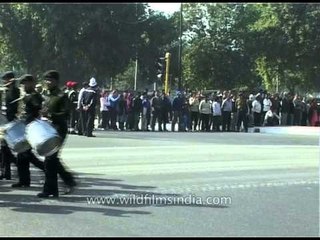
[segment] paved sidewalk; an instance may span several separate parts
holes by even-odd
[[[249,130],[248,131],[252,133],[253,132],[257,131],[256,129],[260,129],[258,131],[257,133],[279,134],[286,134],[303,135],[316,136],[320,136],[320,127],[316,127],[298,126],[283,126],[285,127],[280,126],[276,126],[274,127],[259,127],[249,128]]]

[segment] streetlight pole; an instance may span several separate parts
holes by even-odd
[[[136,91],[137,87],[137,82],[138,68],[138,56],[136,52],[136,57],[135,72],[135,76],[134,87],[134,91]]]
[[[179,66],[178,64],[179,68],[179,74],[178,89],[181,90],[182,86],[182,16],[183,18],[182,14],[183,8],[182,9],[183,4],[181,2],[180,7],[180,26],[179,43]]]
[[[137,35],[136,33],[135,40],[136,54],[135,69],[135,73],[134,86],[134,90],[135,92],[137,88],[137,84],[138,68],[138,50]],[[136,20],[138,23],[138,3],[136,3]]]

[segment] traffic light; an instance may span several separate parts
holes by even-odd
[[[169,90],[169,81],[170,61],[171,55],[168,51],[165,55],[166,68],[165,73],[165,93],[168,94]]]
[[[157,59],[156,63],[157,75],[158,78],[161,82],[164,81],[165,89],[165,91],[166,95],[169,91],[169,71],[171,54],[167,52],[165,55],[165,57],[161,57]]]
[[[162,75],[163,77],[165,73],[166,65],[165,58],[163,57],[159,57],[161,58],[158,58],[156,62],[157,76],[160,79],[162,79]]]

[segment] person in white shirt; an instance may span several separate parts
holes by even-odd
[[[254,126],[260,126],[261,124],[261,106],[262,108],[260,101],[260,94],[257,94],[255,99],[252,103],[252,111],[254,119]]]
[[[266,112],[264,119],[264,125],[267,126],[272,126],[276,125],[275,122],[280,120],[280,116],[277,115],[273,108],[270,109],[270,110]]]
[[[101,94],[100,101],[100,111],[102,119],[101,126],[102,129],[106,130],[110,127],[109,125],[109,121],[110,117],[108,115],[109,113],[107,103],[108,96],[109,94],[107,90],[106,90]]]
[[[193,125],[193,131],[196,131],[197,129],[198,124],[199,120],[199,103],[200,105],[199,99],[199,95],[195,93],[193,93],[191,97],[189,99],[190,110],[191,114],[191,118],[190,125]],[[190,126],[189,129],[192,129],[192,126]]]
[[[263,119],[267,111],[269,111],[272,106],[272,103],[270,99],[270,94],[266,94],[264,99],[263,100],[263,110],[262,108],[263,112],[262,110],[263,114],[262,117]]]
[[[213,131],[217,131],[218,132],[220,131],[220,127],[221,123],[222,115],[220,101],[220,97],[218,96],[216,96],[212,104],[212,112],[213,116],[212,120],[213,124]]]
[[[78,118],[77,125],[78,135],[83,135],[83,134],[85,131],[84,116],[84,112],[82,108],[81,103],[83,95],[83,93],[88,86],[88,82],[83,82],[82,87],[83,88],[79,91],[77,107],[77,111],[79,111],[79,116],[78,114],[79,120]]]
[[[205,97],[200,103],[199,108],[200,116],[202,124],[201,129],[203,131],[210,131],[209,120],[211,112],[211,104],[208,100],[208,98],[206,95]]]
[[[247,101],[249,109],[249,113],[248,117],[249,117],[248,121],[249,119],[248,124],[250,126],[254,126],[253,121],[254,117],[253,119],[252,104],[255,99],[255,96],[252,94],[250,94],[249,97],[248,101]]]

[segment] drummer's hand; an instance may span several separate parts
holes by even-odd
[[[47,112],[48,111],[48,107],[47,106],[43,106],[41,110],[43,112]]]
[[[0,128],[0,139],[3,139],[6,132],[6,129],[4,128]]]
[[[4,133],[5,135],[6,131],[6,128],[4,127],[0,127],[0,134]]]
[[[46,109],[42,109],[41,114],[43,115],[41,116],[47,117],[48,115],[48,110]]]

